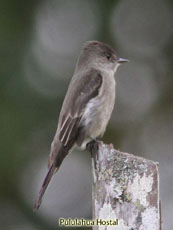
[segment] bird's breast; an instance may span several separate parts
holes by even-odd
[[[108,122],[111,116],[113,110],[115,99],[115,80],[113,76],[103,76],[103,83],[98,96],[90,100],[85,109],[82,121],[86,128],[87,132],[87,136],[92,137],[90,138],[95,138],[102,135],[105,131]]]

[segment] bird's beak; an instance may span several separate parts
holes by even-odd
[[[125,63],[130,61],[127,59],[122,58],[118,58],[117,60],[117,64],[118,63],[120,64]]]

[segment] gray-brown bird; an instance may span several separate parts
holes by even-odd
[[[34,205],[34,210],[38,209],[41,203],[42,198],[49,183],[53,175],[59,168],[66,155],[76,146],[82,147],[86,146],[87,143],[96,138],[103,135],[113,110],[115,99],[115,88],[116,84],[114,76],[118,66],[122,63],[129,61],[118,57],[116,53],[109,45],[99,41],[89,41],[84,46],[78,59],[76,66],[75,71],[66,94],[59,117],[58,126],[55,136],[52,143],[49,157],[48,166],[49,170],[44,180],[40,191],[39,196]]]

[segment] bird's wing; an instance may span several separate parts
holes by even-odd
[[[77,78],[73,79],[70,85],[61,110],[59,122],[60,122],[59,127],[60,131],[58,136],[56,134],[51,146],[51,151],[49,157],[49,169],[47,174],[44,180],[37,199],[34,205],[35,212],[39,207],[41,203],[42,198],[51,179],[56,171],[57,171],[63,160],[68,153],[70,149],[71,149],[75,142],[80,128],[79,124],[83,114],[85,108],[87,104],[90,100],[98,95],[103,81],[102,76],[99,72],[95,70],[91,70],[81,78],[78,80]]]
[[[69,101],[69,97],[68,99],[68,106],[67,110],[63,110],[63,114],[60,129],[59,139],[63,144],[65,146],[74,138],[77,133],[79,123],[81,119],[85,108],[88,102],[99,94],[99,90],[102,84],[102,78],[101,74],[97,71],[95,70],[91,70],[84,76],[82,76],[82,80],[80,79],[74,87],[72,86],[70,91],[74,90],[73,91],[72,95],[67,95],[71,97]],[[66,106],[67,108],[67,105],[63,105]],[[67,99],[65,102],[66,103]]]
[[[85,108],[88,102],[95,97],[99,95],[99,92],[103,82],[103,80],[102,76],[100,72],[94,69],[92,69],[86,73],[78,79],[77,77],[71,82],[61,110],[59,122],[60,122],[59,127],[59,133],[58,137],[57,137],[55,136],[52,146],[54,146],[50,153],[49,161],[49,166],[51,166],[52,161],[53,161],[58,153],[55,150],[54,142],[57,142],[56,138],[59,138],[59,140],[62,144],[63,146],[69,150],[73,145],[74,144],[79,131],[79,125]]]

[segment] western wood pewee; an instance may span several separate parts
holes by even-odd
[[[49,170],[44,180],[37,200],[34,205],[34,210],[38,209],[41,203],[42,198],[49,183],[53,175],[59,168],[66,155],[76,146],[86,146],[86,143],[104,134],[105,130],[113,109],[115,100],[115,82],[114,75],[119,65],[128,61],[127,59],[118,58],[116,52],[108,45],[102,42],[96,41],[90,41],[85,44],[77,62],[74,74],[73,76],[63,103],[59,118],[57,130],[53,141],[51,147],[48,164]]]

